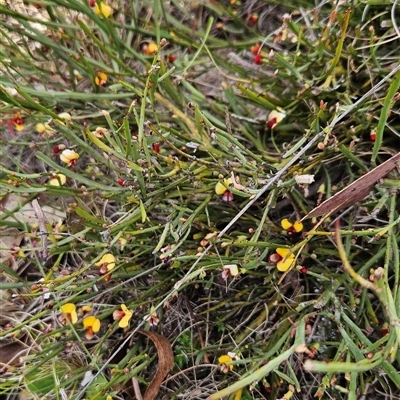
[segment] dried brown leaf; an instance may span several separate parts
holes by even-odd
[[[156,349],[158,356],[158,365],[157,370],[144,395],[144,396],[141,395],[139,385],[137,378],[132,378],[132,383],[127,382],[122,388],[120,385],[116,385],[112,388],[117,391],[124,390],[127,395],[140,400],[151,400],[155,399],[162,383],[166,376],[172,368],[174,363],[174,358],[172,348],[170,342],[164,337],[154,332],[141,330],[137,332],[149,338],[153,343]],[[123,347],[121,348],[120,344],[117,344],[111,359],[113,363],[117,364],[123,359],[132,345],[134,340],[132,338],[129,343],[125,343]]]
[[[368,195],[376,183],[396,167],[400,159],[400,153],[397,154],[359,178],[355,181],[315,208],[305,216],[302,220],[314,217],[333,214],[333,213],[350,206],[363,199]]]
[[[29,349],[27,346],[20,342],[14,341],[16,342],[10,342],[6,344],[0,346],[0,365],[4,365],[17,366],[22,364],[21,356],[22,357],[28,353]]]
[[[158,355],[158,367],[156,372],[143,397],[144,400],[155,400],[161,385],[166,376],[172,368],[174,363],[174,358],[172,348],[170,342],[164,337],[155,332],[140,330],[138,332],[148,337],[154,344],[156,348]]]

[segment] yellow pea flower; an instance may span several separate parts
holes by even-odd
[[[47,123],[37,123],[35,127],[35,131],[38,133],[42,134],[42,133],[46,134],[51,135],[55,132]]]
[[[117,321],[119,321],[119,327],[122,328],[126,328],[129,324],[129,322],[133,315],[133,311],[128,310],[125,304],[121,304],[121,310],[115,310],[113,313],[113,319]]]
[[[62,151],[60,155],[60,160],[66,164],[67,164],[70,166],[75,165],[78,158],[79,158],[79,154],[74,151],[69,149],[66,149]]]
[[[81,316],[89,314],[92,310],[93,309],[89,306],[87,305],[83,305],[85,306],[80,307],[78,311],[78,315]]]
[[[220,368],[221,372],[226,373],[233,370],[234,366],[232,365],[227,365],[226,363],[232,362],[234,360],[228,355],[221,355],[218,360],[220,364]]]
[[[112,7],[107,4],[101,1],[99,6],[96,2],[96,4],[94,9],[94,13],[97,15],[100,15],[106,17],[104,18],[108,18],[112,13]]]
[[[233,182],[232,178],[226,178],[222,181],[225,183],[219,182],[218,181],[215,187],[215,193],[218,195],[222,195],[228,190],[227,188],[230,184],[234,183]]]
[[[150,43],[143,46],[143,51],[148,55],[153,55],[158,52],[158,47],[157,43],[153,42],[150,42]]]
[[[64,185],[66,182],[66,176],[63,174],[58,174],[53,178],[51,178],[48,182],[49,185],[56,186]]]
[[[303,226],[302,222],[298,221],[296,221],[293,223],[292,223],[286,218],[282,220],[281,223],[282,228],[288,232],[294,233],[298,233],[302,231],[303,230]]]
[[[59,113],[58,116],[57,122],[63,125],[65,125],[65,122],[67,122],[67,123],[72,121],[72,118],[70,114],[66,112],[61,112],[63,113]]]
[[[291,268],[293,264],[295,259],[295,255],[293,253],[289,254],[291,250],[287,248],[278,248],[277,247],[276,252],[281,258],[276,264],[278,270],[282,272],[284,272]],[[284,257],[288,256],[286,259]]]
[[[76,313],[76,308],[75,304],[71,303],[65,303],[60,309],[63,314],[63,316],[67,319],[73,324],[75,324],[78,320],[77,311]]]
[[[106,85],[108,77],[107,76],[104,72],[99,71],[96,75],[94,79],[95,84],[102,87]]]
[[[89,340],[93,339],[94,334],[100,330],[101,323],[99,319],[94,316],[88,316],[83,319],[83,325],[86,330],[86,332],[85,337]]]
[[[110,272],[115,266],[116,262],[116,260],[113,254],[109,253],[107,253],[103,255],[103,256],[95,265],[101,268],[105,268],[106,270],[106,272]]]

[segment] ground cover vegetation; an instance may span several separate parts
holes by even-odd
[[[400,323],[398,206],[399,98],[399,5],[385,0],[323,1],[261,1],[57,0],[1,1],[0,6],[0,208],[1,305],[0,310],[0,394],[3,399],[312,399],[395,399],[400,397],[399,353]]]

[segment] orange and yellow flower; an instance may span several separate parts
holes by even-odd
[[[78,311],[78,315],[81,316],[83,316],[89,314],[92,310],[92,309],[89,305],[85,305],[81,307],[80,307]]]
[[[158,47],[157,43],[153,42],[151,42],[143,46],[143,51],[148,55],[153,55],[158,52]]]
[[[103,256],[95,265],[99,267],[100,267],[100,275],[103,275],[112,271],[114,268],[116,264],[116,260],[113,254],[109,253],[107,253],[103,255]]]
[[[99,319],[94,316],[88,316],[83,319],[83,325],[86,330],[86,331],[85,335],[86,339],[90,340],[93,338],[94,334],[100,330],[101,323]]]
[[[278,248],[277,247],[276,252],[281,258],[278,262],[277,260],[276,266],[279,271],[284,272],[291,268],[293,266],[295,258],[295,254],[291,253],[291,249],[285,248]]]
[[[219,181],[216,185],[215,188],[215,193],[218,195],[223,195],[228,189],[226,188],[233,183],[232,178],[225,178],[223,181],[223,183]]]
[[[129,322],[133,315],[133,311],[128,310],[125,304],[121,304],[121,310],[115,310],[113,313],[113,318],[115,321],[119,321],[119,327],[122,328],[126,328],[129,324]]]
[[[292,223],[286,218],[281,221],[281,225],[283,229],[287,231],[289,233],[298,233],[302,231],[303,230],[303,226],[302,222],[298,221],[294,221],[296,222]]]
[[[60,311],[62,312],[62,316],[58,319],[65,324],[66,320],[67,320],[74,324],[78,321],[78,318],[75,304],[71,303],[67,303],[62,306],[61,305]]]
[[[108,77],[107,76],[104,72],[100,71],[98,71],[94,79],[94,81],[96,85],[104,87],[106,85]]]
[[[19,112],[17,112],[13,118],[12,117],[11,122],[16,131],[22,131],[24,128],[24,119],[21,117]]]
[[[227,355],[221,355],[218,360],[220,364],[220,368],[221,372],[226,373],[233,370],[234,366],[232,364],[228,365],[226,364],[233,361],[232,357],[226,354]]]
[[[215,193],[222,196],[223,201],[229,202],[233,200],[234,197],[232,193],[226,188],[228,187],[233,183],[233,179],[231,178],[225,178],[222,183],[221,181],[217,182],[216,186],[215,187]]]

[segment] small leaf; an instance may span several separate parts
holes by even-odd
[[[147,215],[145,207],[142,201],[140,200],[140,204],[141,220],[143,224],[147,219]]]

